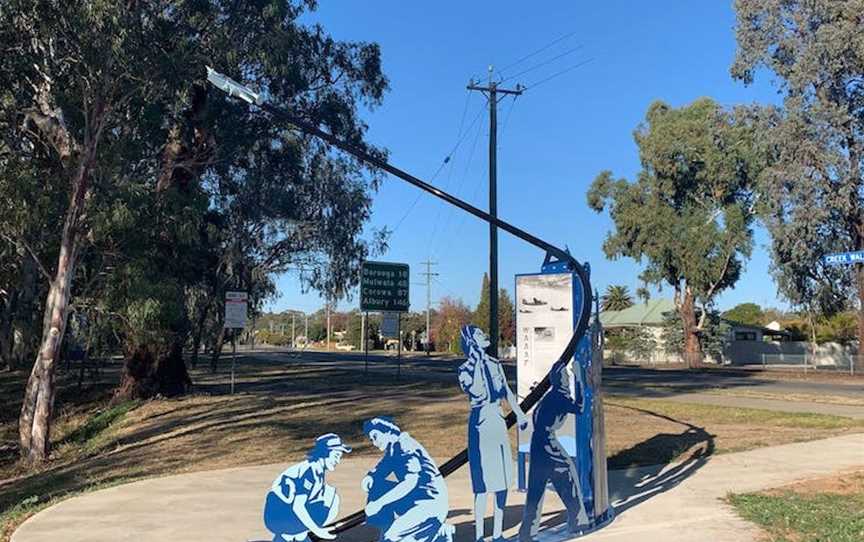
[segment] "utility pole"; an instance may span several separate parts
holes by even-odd
[[[330,301],[328,296],[326,303],[326,349],[329,353],[330,349],[331,325],[331,314]]]
[[[425,349],[428,357],[430,354],[431,332],[430,324],[431,298],[431,281],[433,276],[438,276],[440,273],[431,273],[431,265],[437,265],[437,263],[427,259],[427,262],[421,262],[421,264],[426,265],[427,271],[420,274],[426,276],[427,292],[426,328],[426,338]]]
[[[489,136],[489,214],[493,219],[497,219],[497,106],[500,100],[509,95],[517,96],[521,95],[524,89],[518,83],[515,89],[504,89],[498,87],[498,83],[492,80],[493,67],[489,66],[489,85],[485,87],[477,85],[472,79],[467,87],[470,90],[483,92],[487,97],[489,108],[490,129]],[[498,341],[499,333],[498,310],[498,269],[497,228],[494,223],[490,223],[490,290],[489,295],[490,305],[489,354],[498,358]]]
[[[305,345],[308,345],[309,341],[308,334],[308,314],[304,313],[305,321],[304,331]]]
[[[296,349],[295,334],[295,323],[296,313],[292,311],[292,340],[291,345],[292,349]]]

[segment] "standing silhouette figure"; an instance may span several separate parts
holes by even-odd
[[[573,460],[558,440],[555,432],[563,426],[568,414],[579,414],[583,408],[583,399],[581,390],[577,387],[571,397],[565,362],[558,360],[550,371],[550,388],[538,403],[533,413],[533,430],[530,446],[530,463],[526,501],[519,533],[519,542],[531,542],[535,540],[541,519],[543,498],[547,483],[551,483],[565,506],[567,513],[568,527],[571,532],[577,531],[581,519],[588,520],[584,513],[576,468]]]
[[[475,540],[482,541],[484,536],[484,520],[487,493],[495,493],[493,519],[493,542],[502,542],[503,520],[508,490],[512,483],[513,475],[513,463],[509,437],[501,405],[502,400],[507,401],[516,415],[520,426],[525,427],[528,422],[507,382],[502,366],[497,359],[488,355],[485,350],[491,344],[483,331],[475,326],[467,325],[461,329],[461,346],[468,359],[458,369],[459,385],[468,396],[470,405],[468,425],[468,450],[472,489],[475,496],[474,510],[475,520]]]

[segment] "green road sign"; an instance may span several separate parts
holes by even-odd
[[[360,299],[362,311],[381,311],[404,312],[409,311],[409,266],[405,264],[380,262],[365,262],[362,267]]]

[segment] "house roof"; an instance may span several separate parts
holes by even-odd
[[[661,299],[652,299],[646,302],[639,302],[626,309],[618,311],[601,311],[600,316],[601,324],[605,327],[622,327],[646,325],[662,325],[663,321],[663,314],[675,310],[673,300],[660,298]]]

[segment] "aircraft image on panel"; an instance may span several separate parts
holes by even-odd
[[[557,308],[552,307],[551,310],[551,311],[556,312],[565,312],[569,311],[569,309],[565,307]]]
[[[532,301],[528,301],[523,298],[522,300],[522,304],[524,305],[533,306],[538,306],[547,305],[548,303],[539,299],[533,296]]]
[[[519,312],[522,313],[531,313],[534,311],[532,311],[525,309],[519,309]]]

